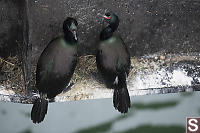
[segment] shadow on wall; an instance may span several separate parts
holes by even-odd
[[[24,0],[13,1],[11,0],[0,0],[0,30],[0,57],[2,57],[15,56],[19,51],[19,47],[22,47],[23,29],[23,16],[22,18],[23,12]]]

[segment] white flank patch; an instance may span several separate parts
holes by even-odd
[[[115,84],[117,85],[118,83],[118,76],[116,76],[114,83]]]

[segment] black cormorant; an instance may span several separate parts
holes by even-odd
[[[32,109],[31,114],[31,118],[34,124],[35,123],[39,123],[44,120],[44,118],[47,112],[48,106],[48,100],[53,98],[57,95],[62,92],[64,88],[68,85],[73,74],[77,63],[77,36],[76,34],[78,22],[73,18],[69,17],[64,21],[63,26],[63,28],[64,36],[61,36],[54,39],[49,43],[42,53],[39,59],[37,64],[36,75],[36,89],[39,91],[40,97],[35,100]]]
[[[120,112],[123,113],[127,113],[129,108],[130,108],[130,98],[129,93],[127,88],[126,79],[129,73],[130,67],[130,55],[126,46],[122,39],[119,35],[115,35],[114,33],[118,27],[119,23],[119,19],[117,15],[111,12],[107,12],[104,16],[106,23],[107,21],[109,25],[102,30],[100,34],[100,42],[96,56],[96,61],[98,70],[101,74],[106,83],[107,87],[112,88],[114,89],[113,100],[113,104],[115,108],[116,109]]]

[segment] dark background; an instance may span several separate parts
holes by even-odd
[[[22,39],[23,33],[22,35],[23,27],[23,12],[24,0],[16,0],[18,1],[12,0],[0,0],[0,56],[2,57],[15,56],[19,50],[18,47],[21,47],[22,43]]]
[[[76,0],[78,1],[70,0],[61,0],[57,1],[53,0],[41,0],[39,1],[30,1],[28,5],[30,11],[28,15],[30,27],[31,39],[30,41],[33,47],[33,57],[37,57],[49,41],[60,33],[62,33],[62,23],[67,16],[75,17],[78,21],[79,25],[79,53],[82,55],[94,53],[99,36],[103,23],[103,18],[97,14],[103,14],[108,11],[113,11],[119,16],[120,20],[119,32],[127,45],[130,49],[132,57],[162,51],[174,53],[181,52],[198,52],[200,49],[199,45],[200,39],[199,37],[200,33],[200,1],[174,0],[130,0],[126,1],[116,0]]]
[[[118,31],[121,35],[128,47],[132,56],[139,56],[158,52],[161,53],[183,53],[200,52],[200,0],[194,0],[189,1],[185,0],[130,0],[127,1],[113,0],[47,0],[0,0],[0,56],[3,57],[18,55],[23,62],[23,68],[27,86],[32,78],[32,72],[41,53],[51,39],[62,34],[62,23],[66,17],[70,16],[77,18],[79,25],[78,33],[79,41],[79,55],[94,54],[101,29],[103,28],[103,19],[99,14],[103,14],[108,11],[113,11],[120,17],[120,23]]]

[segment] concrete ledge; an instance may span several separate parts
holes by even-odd
[[[130,96],[161,94],[187,92],[200,91],[200,61],[199,63],[200,56],[196,55],[160,55],[159,53],[152,55],[144,56],[140,58],[131,58],[131,70],[127,82],[129,92]],[[89,56],[84,56],[80,57],[80,59],[72,79],[71,82],[72,86],[67,88],[53,100],[59,102],[69,101],[84,100],[93,99],[108,98],[112,98],[113,94],[113,90],[105,87],[103,82],[96,69],[95,57],[91,55]],[[32,93],[27,95],[16,93],[13,89],[0,86],[0,101],[5,101],[23,103],[30,103],[39,95]]]

